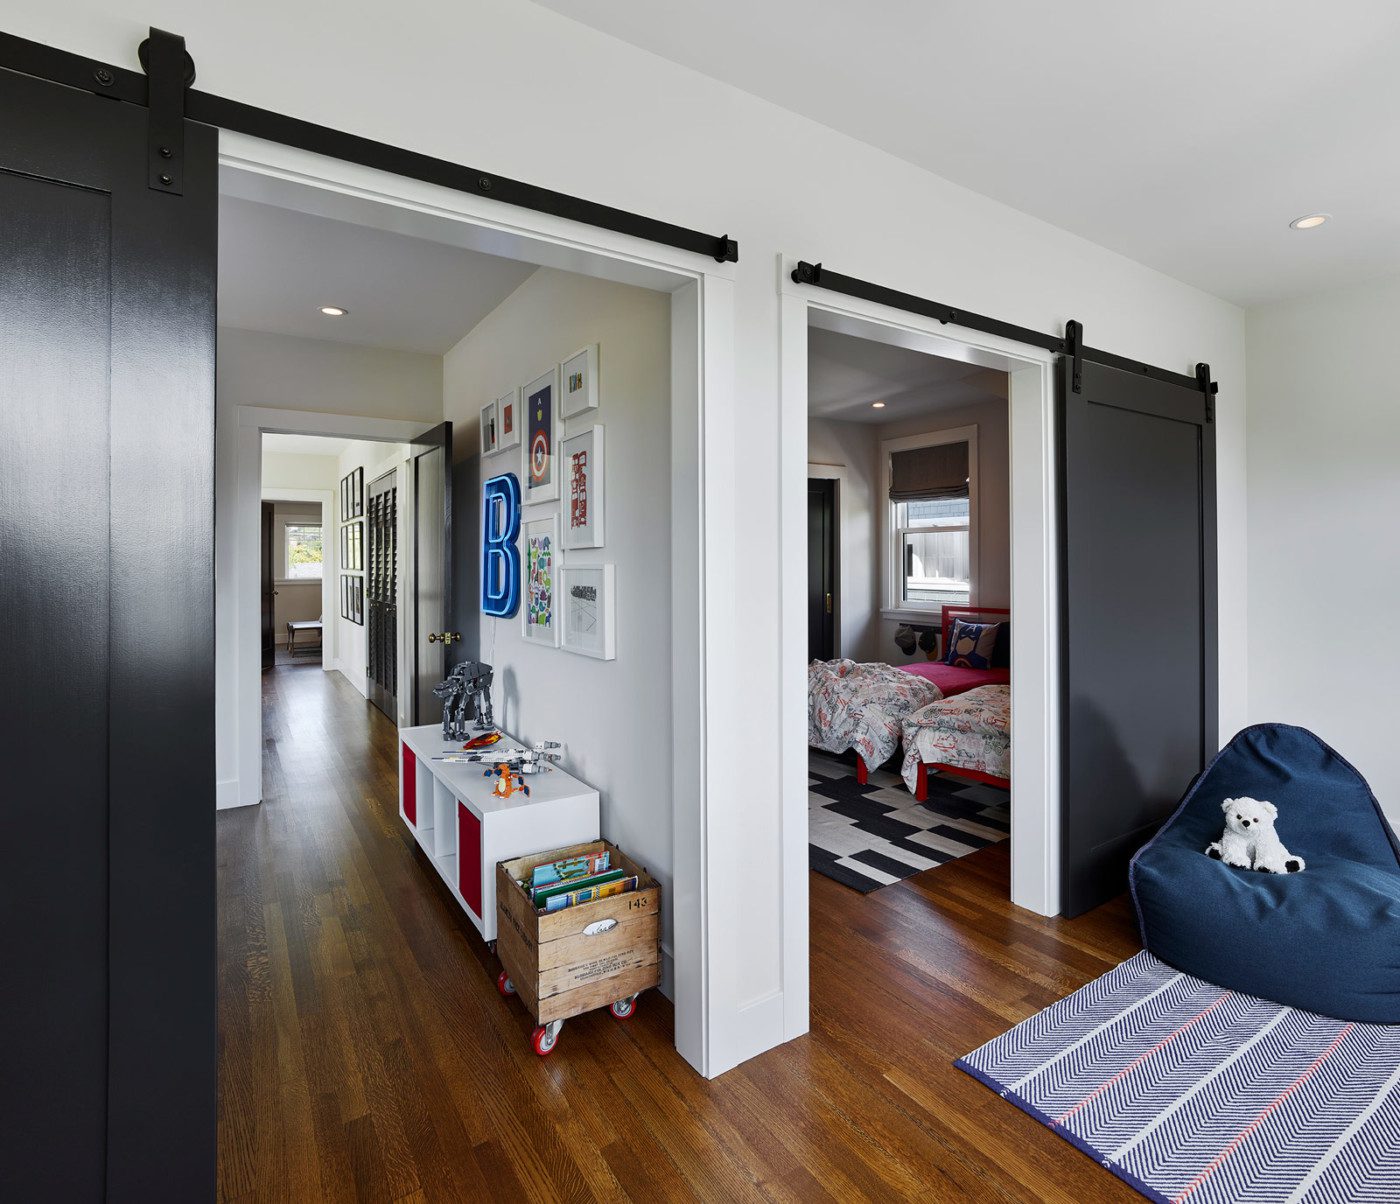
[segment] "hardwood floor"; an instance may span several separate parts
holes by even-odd
[[[952,1060],[1127,957],[1139,947],[1124,899],[1074,921],[1045,920],[1013,909],[1007,900],[1008,853],[1002,844],[864,897],[812,874],[812,1032],[709,1083],[674,1053],[670,1005],[655,991],[643,996],[635,1019],[618,1023],[605,1012],[568,1021],[555,1054],[540,1061],[529,1048],[530,1021],[518,1003],[497,996],[494,958],[441,887],[397,818],[394,730],[340,675],[297,666],[264,674],[266,779],[262,806],[219,813],[219,1197],[224,1200],[873,1200],[1110,1201],[1140,1198],[1106,1171],[951,1065]]]

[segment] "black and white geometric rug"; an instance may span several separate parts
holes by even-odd
[[[818,752],[809,752],[809,836],[810,868],[864,894],[1009,838],[1009,791],[944,774],[929,773],[927,803],[917,803],[897,774],[872,770],[867,785],[857,783],[854,766]]]

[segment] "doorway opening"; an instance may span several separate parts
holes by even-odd
[[[322,664],[324,648],[323,574],[327,566],[323,548],[328,530],[320,503],[273,495],[264,497],[261,504],[263,522],[260,543],[262,610],[262,671]]]
[[[396,725],[409,716],[399,710],[401,651],[398,615],[401,608],[399,493],[414,465],[411,444],[271,431],[262,435],[261,496],[265,532],[259,551],[263,563],[263,671],[317,667],[337,674]]]
[[[694,897],[703,864],[707,743],[694,735],[710,713],[703,664],[706,624],[723,620],[728,605],[713,602],[703,560],[719,565],[703,527],[701,400],[724,398],[701,329],[725,330],[728,295],[706,296],[707,269],[694,276],[630,253],[605,255],[451,213],[442,201],[477,209],[479,203],[425,187],[413,201],[386,191],[374,173],[224,136],[219,409],[221,576],[220,691],[237,717],[221,773],[221,805],[257,803],[286,764],[263,744],[258,515],[262,500],[322,504],[322,677],[351,683],[293,701],[335,725],[350,766],[373,764],[384,752],[355,753],[412,726],[441,725],[442,707],[431,688],[465,660],[493,665],[496,721],[514,736],[565,743],[568,770],[600,791],[601,834],[642,857],[663,886],[662,987],[676,1007],[670,1039],[695,1067],[716,1074],[729,1050],[709,1046],[704,907],[672,910],[676,896]],[[592,346],[601,400],[557,417],[560,442],[588,434],[601,463],[605,429],[608,475],[600,484],[599,521],[585,539],[561,549],[565,567],[615,573],[619,606],[630,616],[606,665],[561,645],[542,649],[525,640],[520,621],[482,616],[477,569],[482,481],[505,471],[526,479],[521,388],[578,354]],[[525,521],[545,520],[571,504],[567,485],[548,501],[528,500]],[[273,680],[314,680],[286,650],[287,676],[274,663]],[[655,806],[657,781],[668,782],[675,805],[662,814]],[[273,607],[279,645],[291,634]],[[673,651],[660,670],[650,649]],[[437,465],[421,453],[437,437]],[[288,697],[272,707],[285,723]]]
[[[913,877],[1007,840],[1010,826],[1011,663],[1008,372],[815,326],[808,334],[808,590],[809,853],[812,871],[862,895]],[[992,871],[1009,895],[1009,864],[997,857]]]
[[[832,611],[836,660],[935,666],[956,621],[1011,624],[1000,653],[1016,706],[1010,746],[1009,843],[1001,887],[1015,904],[1047,916],[1058,912],[1058,805],[1056,703],[1056,591],[1054,525],[1053,362],[1051,353],[856,298],[816,296],[787,280],[782,272],[781,478],[784,639],[782,650],[783,965],[787,1032],[794,1036],[808,1027],[813,921],[809,633],[807,619],[817,609],[809,575],[811,481],[833,479],[836,510]],[[930,483],[904,480],[908,468],[945,478],[966,460],[966,478],[978,477],[985,443],[1004,475],[994,490],[1005,508],[995,519],[1006,535],[981,572],[986,538],[982,512],[992,494],[968,479],[966,495],[890,497]],[[934,437],[936,405],[880,438],[874,433],[900,393],[924,387],[945,392],[947,413],[960,423]],[[829,425],[859,414],[857,455],[833,447]],[[875,782],[893,812],[917,802],[901,776]],[[954,410],[960,389],[969,405],[995,403],[996,423]],[[1005,789],[1005,784],[970,780],[956,790]],[[886,360],[916,375],[901,387],[898,372]],[[995,581],[1000,597],[971,591]],[[876,369],[894,374],[877,384],[867,379]],[[868,375],[863,392],[850,361]],[[832,829],[842,826],[839,801]],[[844,766],[854,783],[858,766]],[[922,676],[894,668],[900,678]],[[955,807],[977,802],[965,795]]]

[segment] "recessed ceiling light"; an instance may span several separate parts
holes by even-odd
[[[886,404],[884,401],[876,401],[872,403],[872,408],[881,409],[885,408]]]
[[[324,315],[332,317],[339,317],[344,316],[349,312],[346,308],[334,305],[326,305],[319,308],[320,312]]]
[[[1301,230],[1311,229],[1320,226],[1330,219],[1331,215],[1326,213],[1317,213],[1296,218],[1289,223],[1290,228]]]

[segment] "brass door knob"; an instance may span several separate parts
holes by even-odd
[[[430,633],[428,637],[429,643],[441,642],[448,647],[455,642],[460,642],[462,638],[459,632]]]

